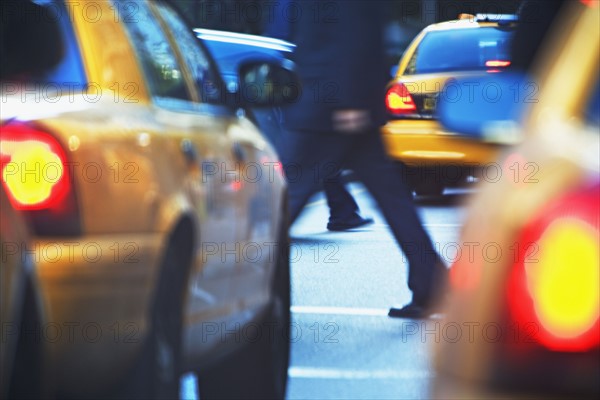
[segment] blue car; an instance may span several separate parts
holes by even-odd
[[[246,34],[200,28],[195,30],[196,36],[202,40],[213,56],[217,64],[224,82],[229,92],[234,94],[237,90],[239,66],[246,62],[257,61],[264,61],[279,64],[293,70],[293,63],[289,58],[296,46],[292,43],[278,39]],[[245,111],[250,113],[249,117],[255,121],[263,133],[276,149],[279,149],[280,132],[282,128],[282,110],[278,107],[246,109]]]

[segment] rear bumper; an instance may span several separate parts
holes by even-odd
[[[436,120],[394,120],[387,123],[381,131],[385,147],[389,156],[410,166],[417,167],[471,167],[480,169],[485,167],[496,159],[500,146],[462,137],[443,130]]]
[[[100,391],[118,380],[132,364],[142,347],[148,331],[148,313],[164,239],[158,234],[135,235],[99,236],[35,241],[30,252],[35,259],[40,279],[40,286],[45,318],[38,330],[34,333],[47,350],[49,364],[55,366],[48,373],[60,392],[75,395]]]

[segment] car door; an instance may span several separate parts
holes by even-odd
[[[214,252],[216,246],[221,246],[220,252],[222,260],[233,261],[236,265],[236,274],[230,277],[231,300],[234,305],[228,329],[252,320],[269,299],[269,280],[275,252],[276,228],[280,208],[277,203],[281,196],[277,192],[277,160],[270,146],[257,129],[240,111],[221,134],[221,139],[225,145],[223,157],[218,165],[210,159],[204,174],[208,184],[216,188],[217,193],[229,196],[230,206],[226,211],[227,218],[222,224],[229,224],[235,221],[235,242],[223,247],[223,243],[215,242],[210,232],[205,232],[204,246],[210,246]],[[199,110],[211,110],[224,113],[234,111],[215,104],[224,101],[225,88],[208,52],[204,49],[192,31],[168,5],[158,1],[154,6],[174,40],[173,45],[177,47],[181,56],[184,60],[197,91]],[[200,286],[206,274],[206,270],[195,278]],[[222,207],[223,198],[218,200],[216,207]]]
[[[220,317],[231,312],[232,307],[230,282],[236,271],[236,258],[235,251],[239,228],[237,210],[240,199],[235,184],[238,177],[230,142],[226,134],[232,115],[226,107],[203,104],[198,101],[197,93],[190,90],[189,78],[161,22],[154,13],[151,5],[146,2],[137,2],[135,19],[123,19],[145,75],[153,101],[153,119],[162,129],[156,139],[166,148],[179,148],[180,158],[164,161],[185,174],[183,186],[186,199],[191,203],[197,226],[196,252],[188,290],[188,310],[190,314],[186,321]]]

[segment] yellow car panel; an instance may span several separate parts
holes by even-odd
[[[158,271],[160,256],[163,245],[161,235],[143,235],[122,235],[89,236],[82,240],[67,238],[60,240],[39,240],[35,242],[36,267],[39,272],[42,301],[46,308],[47,318],[40,333],[44,340],[52,364],[63,366],[54,371],[52,378],[54,385],[76,393],[85,393],[91,390],[98,391],[96,374],[119,376],[126,373],[133,365],[137,354],[143,350],[144,337],[149,328],[146,315]],[[94,360],[93,366],[81,356]],[[73,381],[72,374],[78,376],[77,381]]]
[[[446,166],[483,167],[493,162],[499,151],[498,146],[474,141],[463,137],[450,134],[442,130],[436,121],[411,121],[405,124],[399,124],[386,126],[387,132],[383,137],[388,153],[393,159],[401,159],[406,165],[418,167],[442,165]]]
[[[83,58],[86,62],[85,66],[88,80],[94,84],[92,90],[100,89],[102,94],[111,95],[116,99],[123,98],[126,103],[150,102],[146,86],[135,56],[132,50],[125,32],[120,24],[114,22],[124,17],[117,11],[123,6],[106,1],[95,3],[89,7],[98,12],[92,21],[81,11],[87,8],[85,3],[75,5],[69,9],[76,30]]]

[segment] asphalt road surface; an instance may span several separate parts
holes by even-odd
[[[431,365],[431,346],[437,341],[444,340],[444,332],[436,318],[424,321],[391,319],[386,316],[390,306],[404,304],[410,301],[410,293],[407,287],[407,273],[406,262],[373,200],[360,184],[351,184],[352,189],[363,215],[374,217],[375,224],[350,232],[330,232],[326,230],[328,210],[322,194],[313,198],[291,229],[292,323],[290,338],[292,342],[289,374],[288,399],[429,399],[429,384],[434,374]],[[463,191],[447,191],[442,200],[418,199],[417,204],[424,224],[447,264],[461,255],[462,249],[459,243],[459,230],[465,214],[465,207],[461,204],[468,194]],[[182,380],[182,398],[194,398],[195,379],[189,376]]]

